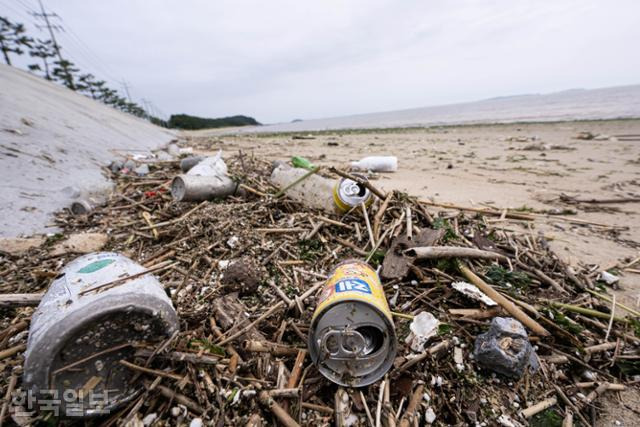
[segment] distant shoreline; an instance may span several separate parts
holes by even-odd
[[[313,130],[285,131],[268,131],[270,130],[259,131],[259,127],[251,127],[256,131],[248,132],[241,132],[248,127],[205,129],[190,132],[214,132],[220,136],[229,135],[253,135],[261,137],[269,137],[295,135],[309,135],[318,136],[336,134],[358,134],[381,133],[404,133],[419,132],[432,129],[436,130],[453,128],[486,127],[522,125],[522,126],[533,125],[583,123],[626,122],[640,121],[640,116],[636,117],[625,117],[615,118],[593,119],[544,120],[532,121],[521,121],[471,122],[417,126],[374,127]]]

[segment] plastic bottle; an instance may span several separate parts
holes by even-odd
[[[365,171],[380,172],[395,172],[397,169],[397,163],[398,161],[396,156],[368,156],[356,161],[351,162],[352,169]]]
[[[308,177],[298,184],[290,188],[286,191],[286,195],[292,199],[301,202],[309,207],[323,210],[330,213],[335,212],[335,205],[333,197],[333,190],[335,185],[335,181],[315,174]],[[270,179],[273,184],[280,188],[284,188],[309,172],[304,169],[300,168],[294,168],[286,164],[279,164],[273,171]]]

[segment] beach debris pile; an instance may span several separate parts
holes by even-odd
[[[610,293],[610,275],[620,276],[621,271],[604,271],[593,265],[566,266],[550,249],[544,235],[535,233],[535,221],[544,220],[543,215],[479,208],[466,208],[420,200],[399,192],[385,193],[364,176],[340,169],[315,166],[302,172],[293,186],[272,184],[273,164],[242,151],[223,158],[231,182],[244,192],[196,202],[177,202],[170,193],[173,179],[194,167],[178,160],[148,161],[149,174],[107,172],[116,183],[113,194],[81,216],[61,211],[55,222],[64,232],[50,236],[18,255],[0,254],[0,359],[3,400],[0,417],[20,425],[54,421],[56,404],[38,413],[27,399],[24,358],[31,321],[44,292],[79,253],[52,250],[70,235],[90,233],[109,236],[102,250],[121,254],[145,269],[110,281],[109,286],[126,286],[135,277],[155,277],[164,288],[176,312],[179,329],[158,342],[148,342],[133,331],[122,360],[110,360],[128,374],[126,386],[133,390],[126,402],[100,416],[105,425],[359,425],[411,426],[416,425],[591,425],[597,417],[604,396],[640,386],[640,312],[618,302]],[[378,271],[394,332],[392,362],[373,383],[360,387],[336,384],[312,361],[313,317],[335,267],[354,258]],[[288,193],[313,176],[340,183],[347,179],[366,189],[371,196],[345,209],[326,210],[308,203],[308,198],[291,198]],[[494,216],[532,222],[531,232],[509,231],[489,220]],[[55,372],[82,375],[74,368],[86,362],[71,355],[57,363]],[[73,397],[80,405],[100,383],[93,375]],[[350,334],[366,347],[379,345],[375,334]],[[581,227],[597,228],[601,226],[566,218]],[[120,347],[102,349],[112,357]],[[347,351],[352,341],[343,339]],[[96,371],[106,367],[93,363]]]

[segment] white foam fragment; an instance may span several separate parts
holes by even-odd
[[[488,306],[495,306],[498,304],[490,298],[476,287],[475,285],[465,282],[453,282],[451,285],[454,289],[471,298],[480,301]]]

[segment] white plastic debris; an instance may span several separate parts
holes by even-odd
[[[351,162],[351,168],[357,170],[369,171],[376,172],[394,172],[397,170],[397,166],[398,160],[396,156],[368,156],[356,161]]]
[[[239,241],[239,239],[237,236],[233,236],[226,241],[227,245],[231,248],[235,248],[237,245]]]
[[[222,150],[219,150],[215,156],[208,157],[204,159],[191,168],[187,173],[187,175],[196,176],[226,176],[227,172],[227,166],[222,157]]]
[[[423,352],[425,345],[429,339],[437,334],[438,327],[440,323],[430,312],[423,311],[414,318],[410,325],[410,332],[405,341],[408,344],[410,344],[411,349],[416,352]]]
[[[431,424],[435,421],[436,417],[435,411],[434,411],[432,407],[428,407],[425,413],[425,419],[426,423]]]
[[[498,304],[490,298],[476,287],[475,285],[465,282],[453,282],[451,285],[454,289],[471,298],[480,301],[486,305],[492,307]]]
[[[504,427],[514,427],[518,426],[514,422],[509,416],[502,414],[497,420],[500,425]]]
[[[152,424],[157,418],[157,414],[156,413],[153,413],[149,414],[142,419],[142,422],[144,426],[148,426]]]
[[[179,156],[180,152],[180,150],[177,144],[169,144],[167,148],[167,152],[172,156],[176,157]]]
[[[606,271],[602,271],[599,276],[598,279],[599,281],[603,281],[608,285],[612,285],[618,282],[619,281],[619,277],[610,273]]]
[[[194,418],[190,423],[190,427],[201,427],[203,426],[203,422],[201,418]]]

